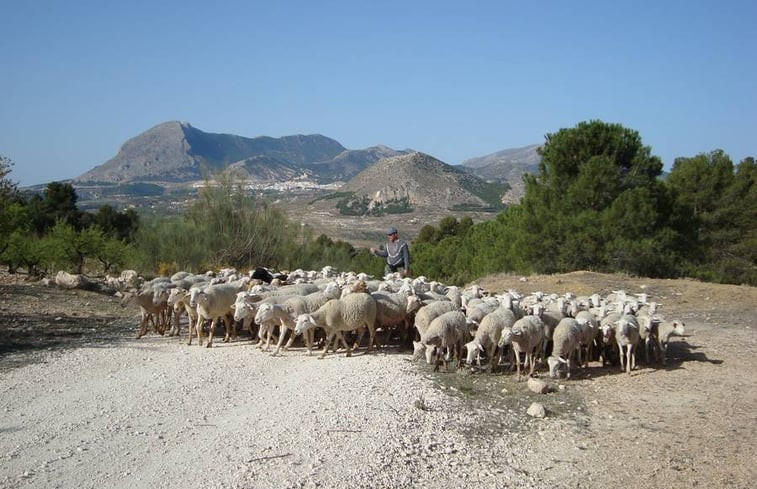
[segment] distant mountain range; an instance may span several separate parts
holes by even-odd
[[[250,138],[229,134],[206,133],[185,122],[170,121],[160,124],[126,141],[112,159],[73,179],[74,186],[115,185],[121,187],[138,183],[165,185],[188,185],[223,172],[232,172],[238,179],[257,184],[272,184],[304,179],[319,184],[345,183],[341,190],[368,206],[384,205],[388,202],[406,202],[410,205],[432,201],[441,202],[449,208],[482,208],[510,200],[517,201],[519,196],[502,196],[508,185],[511,193],[520,185],[523,173],[537,172],[539,162],[538,145],[505,150],[489,155],[465,160],[461,166],[451,166],[428,155],[410,150],[397,150],[381,145],[355,150],[346,149],[337,141],[321,135],[297,135],[274,138],[265,136]]]
[[[187,123],[171,121],[156,126],[125,142],[114,158],[75,178],[73,182],[81,184],[104,183],[155,182],[176,183],[197,181],[220,171],[230,170],[252,180],[271,181],[287,180],[296,175],[306,174],[324,183],[351,177],[380,158],[398,155],[404,153],[384,146],[354,151],[348,150],[335,140],[319,135],[297,135],[278,138],[264,137],[248,138],[235,135],[207,133],[193,127]]]

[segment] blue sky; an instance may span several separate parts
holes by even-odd
[[[757,1],[474,1],[244,1],[37,1],[0,3],[3,37],[0,43],[0,153],[15,162],[10,178],[24,186],[74,177],[110,159],[126,140],[164,121],[183,120],[206,132],[229,133],[249,137],[320,133],[353,150],[379,144],[422,151],[450,164],[501,150],[543,142],[545,134],[595,118],[635,129],[669,169],[675,157],[722,149],[737,163],[746,156],[757,156]]]

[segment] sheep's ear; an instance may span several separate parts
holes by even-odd
[[[484,352],[484,349],[482,345],[481,344],[477,344],[477,348],[482,352]]]
[[[229,307],[233,310],[237,309],[236,308],[236,304],[233,304]]]

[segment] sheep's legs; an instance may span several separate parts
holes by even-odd
[[[206,345],[207,349],[212,347],[212,342],[215,328],[217,324],[218,318],[213,318],[211,322],[211,323],[208,334],[208,341]]]
[[[281,323],[280,328],[280,335],[275,349],[271,356],[276,356],[279,352],[289,329],[285,324]],[[289,341],[285,347],[286,350],[294,339],[295,335],[293,330]]]
[[[520,352],[519,350],[514,348],[516,369],[517,371],[517,381],[521,381],[520,357]]]
[[[331,342],[335,336],[335,333],[331,332],[333,333],[328,334],[324,348],[324,349],[321,355],[319,355],[318,359],[322,359],[325,358],[326,353],[327,353],[330,346]],[[349,355],[349,348],[348,350],[348,357]]]

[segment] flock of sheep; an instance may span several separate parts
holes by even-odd
[[[363,345],[363,336],[368,332],[366,353],[379,346],[398,341],[401,347],[413,347],[413,360],[424,358],[437,370],[454,358],[459,369],[464,363],[474,368],[491,371],[508,365],[521,379],[521,369],[532,375],[539,366],[548,366],[551,378],[569,377],[576,365],[587,368],[590,360],[601,360],[602,364],[619,363],[621,371],[631,372],[635,367],[637,351],[643,352],[645,361],[664,363],[669,338],[684,334],[684,323],[678,320],[665,320],[657,311],[659,305],[649,300],[647,295],[615,291],[604,298],[597,294],[583,297],[538,293],[523,296],[514,291],[488,295],[477,285],[462,289],[427,280],[423,277],[412,279],[391,275],[376,281],[363,274],[335,273],[330,266],[320,271],[295,270],[282,281],[276,278],[266,283],[233,270],[197,275],[181,272],[140,284],[135,273],[125,272],[111,284],[123,288],[133,286],[123,297],[122,305],[134,302],[140,307],[141,315],[137,338],[146,334],[150,325],[159,334],[179,335],[182,323],[188,323],[188,345],[196,335],[198,345],[203,346],[203,333],[207,326],[207,347],[211,347],[217,324],[222,321],[225,329],[224,342],[236,337],[236,324],[241,322],[264,351],[273,350],[274,355],[289,348],[302,335],[309,356],[316,346],[322,348],[320,358],[343,345],[347,356]]]

